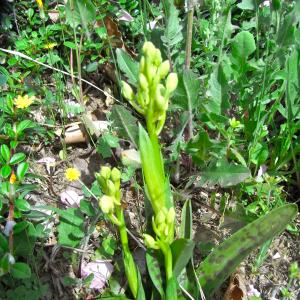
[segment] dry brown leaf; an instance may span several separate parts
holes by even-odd
[[[245,280],[241,273],[237,272],[230,277],[230,282],[226,292],[224,296],[224,300],[248,300],[247,292],[245,282]]]

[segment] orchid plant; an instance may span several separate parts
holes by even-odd
[[[142,281],[128,245],[128,239],[121,199],[120,180],[121,174],[117,168],[102,167],[100,173],[95,174],[104,194],[99,200],[99,206],[108,219],[119,228],[124,260],[125,271],[133,299],[159,299],[174,300],[187,295],[191,299],[203,299],[204,295],[210,300],[214,292],[235,269],[238,265],[251,251],[282,231],[285,227],[296,215],[298,209],[293,205],[288,205],[281,207],[262,217],[238,231],[215,249],[200,265],[197,269],[194,268],[193,255],[194,243],[192,239],[192,212],[191,201],[187,200],[182,210],[179,239],[175,234],[176,215],[168,176],[165,173],[159,137],[165,123],[169,100],[178,85],[177,73],[170,73],[170,61],[162,61],[161,52],[150,42],[146,42],[142,49],[136,92],[126,82],[122,81],[122,93],[135,110],[145,118],[147,131],[140,124],[139,129],[139,145],[145,190],[145,196],[146,218],[150,226],[143,235],[146,248],[146,260],[148,273],[152,282],[152,288],[144,290],[143,285],[148,283]],[[232,119],[232,127],[239,127],[236,121]],[[270,223],[277,225],[270,227]]]

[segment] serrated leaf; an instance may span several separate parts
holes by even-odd
[[[138,62],[134,61],[125,51],[119,48],[116,51],[117,56],[117,60],[118,66],[123,73],[125,73],[126,77],[128,78],[128,82],[135,86],[137,85],[137,81],[138,75],[139,66]]]
[[[125,107],[118,105],[114,105],[112,109],[110,119],[113,123],[113,127],[122,138],[130,140],[135,146],[137,149],[138,141],[138,133],[137,120]]]
[[[172,103],[176,105],[185,110],[192,111],[197,107],[199,98],[198,97],[200,90],[200,83],[198,79],[196,74],[193,71],[189,70],[185,70],[181,76],[179,76],[179,79],[178,86],[172,98]]]
[[[84,228],[83,223],[84,225],[84,217],[79,208],[69,208],[66,211],[60,210],[60,223],[57,228],[58,232],[58,243],[65,246],[74,247],[78,246],[81,240],[85,236]]]
[[[226,187],[233,186],[244,181],[247,178],[251,177],[251,173],[249,169],[243,165],[239,165],[229,164],[225,161],[221,161],[219,165],[216,165],[209,167],[201,173],[201,177],[199,185],[201,186],[205,184],[209,185],[209,186],[218,184],[222,187]]]
[[[112,153],[111,148],[116,148],[120,147],[119,142],[119,138],[109,133],[105,133],[99,138],[97,148],[97,152],[100,153],[103,158],[108,158],[112,156]]]
[[[249,224],[235,233],[214,249],[212,253],[202,262],[197,270],[197,274],[199,278],[200,284],[204,291],[206,297],[210,297],[217,288],[235,271],[237,267],[253,250],[261,245],[266,241],[274,237],[283,231],[286,227],[297,215],[297,205],[293,204],[288,204],[273,210],[264,216]]]
[[[169,53],[174,53],[174,48],[178,47],[183,39],[182,31],[182,27],[180,23],[179,15],[179,11],[176,8],[174,4],[173,0],[168,0],[164,2],[166,18],[166,25],[164,33],[164,36],[161,37],[161,39],[167,48]]]

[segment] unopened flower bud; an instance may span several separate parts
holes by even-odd
[[[229,120],[230,126],[234,129],[238,128],[239,126],[240,128],[240,121],[236,120],[236,119],[234,116],[233,118]]]
[[[155,47],[152,42],[147,41],[147,42],[144,43],[143,48],[143,50],[142,48],[144,54],[149,56],[153,56],[154,55]]]
[[[139,82],[140,86],[142,89],[142,90],[146,91],[148,88],[148,83],[147,79],[143,73],[140,73],[139,76]]]
[[[100,198],[99,203],[99,205],[104,214],[108,214],[112,213],[114,209],[114,197],[105,195],[104,195]]]
[[[122,82],[122,94],[124,97],[125,98],[130,101],[133,101],[134,97],[134,93],[130,85],[123,81]]]
[[[168,236],[169,232],[169,227],[170,226],[166,225],[164,231],[164,235],[167,236]]]
[[[110,180],[107,180],[107,194],[111,196],[114,196],[116,192],[116,188],[114,183]]]
[[[104,178],[105,179],[109,179],[110,177],[111,172],[111,168],[107,166],[102,166],[100,172],[100,176]]]
[[[169,60],[164,61],[161,65],[160,65],[158,69],[158,73],[161,79],[165,78],[168,74],[170,70],[170,65]]]
[[[156,241],[155,241],[153,237],[147,234],[145,234],[143,235],[144,239],[144,242],[147,248],[155,249],[159,249],[159,248]]]
[[[166,81],[166,87],[169,93],[172,93],[177,88],[178,82],[178,77],[176,73],[170,73],[167,78]]]
[[[164,111],[166,106],[166,101],[164,96],[165,90],[164,86],[161,84],[159,84],[156,91],[156,103],[155,101],[156,106],[159,110]]]
[[[160,224],[158,227],[158,231],[162,234],[164,234],[166,226],[166,224],[164,223]]]
[[[160,212],[156,215],[155,219],[155,223],[158,225],[159,225],[165,222],[166,218],[164,212],[162,211],[158,211]]]
[[[162,61],[161,53],[159,49],[155,49],[155,51],[153,53],[153,62],[158,68],[161,65]]]
[[[113,182],[118,182],[120,180],[121,176],[121,172],[119,171],[120,170],[114,167],[111,172],[111,178]]]
[[[172,224],[174,221],[176,214],[174,207],[171,207],[168,212],[167,215],[166,220],[167,224]]]
[[[143,56],[142,55],[139,66],[139,71],[140,73],[144,73],[145,71],[145,57]]]
[[[151,83],[153,79],[156,75],[157,69],[158,68],[153,65],[148,65],[146,71],[146,75],[148,79],[149,82]]]

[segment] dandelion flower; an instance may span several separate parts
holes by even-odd
[[[32,104],[35,99],[34,95],[29,97],[28,95],[23,96],[19,95],[18,97],[14,99],[14,103],[16,107],[20,109],[24,109],[28,107]]]
[[[36,0],[36,2],[39,8],[42,9],[43,9],[43,4],[42,0]]]
[[[45,44],[43,48],[46,49],[52,49],[58,45],[59,44],[52,42],[54,43],[49,43]]]
[[[70,181],[75,181],[79,179],[80,177],[80,171],[78,169],[74,168],[68,168],[67,170],[66,168],[65,175],[66,179]]]

